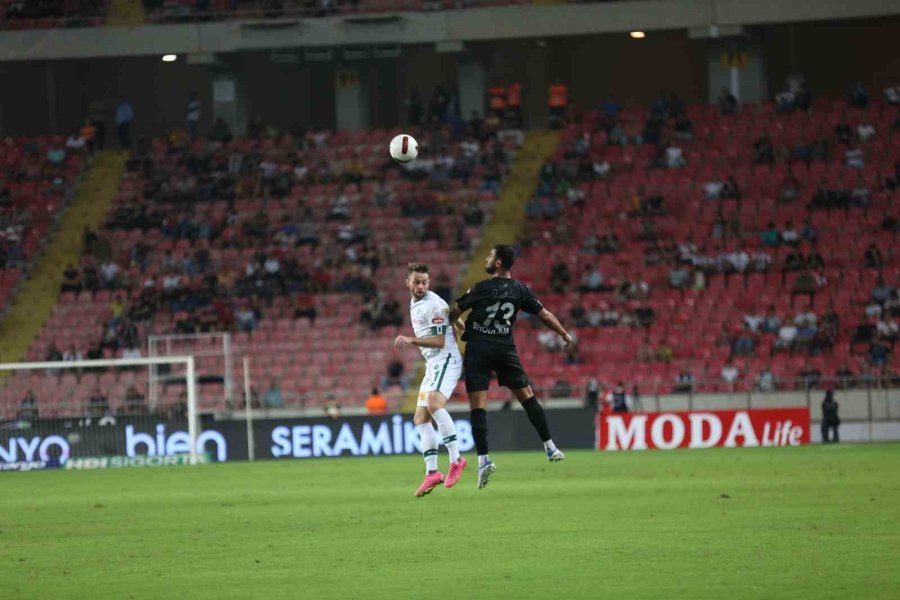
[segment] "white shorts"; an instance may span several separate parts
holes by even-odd
[[[447,354],[426,362],[426,372],[420,387],[417,403],[417,407],[426,407],[429,392],[438,391],[449,400],[463,372],[462,357],[459,355]]]

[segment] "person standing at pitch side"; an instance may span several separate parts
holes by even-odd
[[[566,456],[553,443],[544,411],[534,394],[517,352],[512,332],[518,310],[537,315],[544,324],[562,337],[566,348],[572,343],[572,338],[553,314],[540,303],[526,285],[512,278],[510,272],[516,257],[514,247],[504,244],[496,244],[487,257],[485,269],[492,277],[477,283],[453,304],[448,321],[454,323],[466,310],[472,310],[466,320],[463,340],[467,342],[464,360],[465,382],[471,410],[471,426],[478,456],[478,490],[486,486],[496,469],[488,454],[486,405],[488,390],[493,371],[497,373],[499,384],[510,389],[522,405],[543,443],[548,459],[552,462],[562,461]]]

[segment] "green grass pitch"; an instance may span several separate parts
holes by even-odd
[[[0,599],[426,598],[604,598],[625,599],[900,598],[900,445],[847,446],[624,453],[572,452],[564,463],[550,465],[539,452],[494,455],[499,470],[488,489],[477,491],[471,465],[458,486],[417,500],[411,496],[423,473],[419,456],[271,462],[107,471],[7,473],[0,476]]]

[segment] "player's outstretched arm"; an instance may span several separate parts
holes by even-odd
[[[465,333],[465,325],[463,321],[459,318],[452,322],[452,326],[455,333],[457,337],[461,339],[463,334]]]
[[[421,337],[417,337],[398,335],[394,342],[396,348],[401,349],[406,345],[410,345],[428,348],[443,348],[445,344],[445,335],[437,335]]]
[[[562,337],[565,343],[565,349],[572,343],[572,338],[554,315],[544,307],[537,315],[543,324],[555,332]]]
[[[458,302],[454,301],[449,313],[449,320],[453,325],[456,329],[456,324],[460,317],[464,311],[459,307]]]

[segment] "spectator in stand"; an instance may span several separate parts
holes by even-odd
[[[577,327],[583,327],[587,326],[587,312],[583,304],[580,296],[572,306],[569,312],[569,315],[572,322]]]
[[[771,365],[767,365],[760,373],[757,377],[756,386],[759,391],[768,392],[776,391],[776,379],[774,374],[771,369]]]
[[[857,108],[866,108],[869,102],[869,95],[866,89],[861,82],[857,81],[849,88],[848,98],[850,105],[851,105]]]
[[[806,268],[814,272],[820,272],[825,270],[825,263],[824,259],[817,249],[815,242],[813,241],[810,245],[810,251],[806,258]]]
[[[769,305],[767,312],[760,325],[761,331],[765,333],[777,333],[781,326],[781,320],[778,316],[774,305]]]
[[[669,277],[668,279],[670,288],[683,291],[687,288],[691,281],[691,274],[688,268],[684,265],[676,265],[669,273]]]
[[[138,392],[134,386],[128,386],[124,399],[124,407],[129,414],[140,414],[148,412],[144,400],[144,396]]]
[[[786,88],[777,93],[775,97],[776,111],[782,113],[792,113],[797,107],[796,96],[792,90]]]
[[[805,218],[799,233],[802,240],[814,244],[817,239],[818,231],[808,218]]]
[[[200,102],[196,92],[190,92],[188,98],[186,114],[186,124],[188,133],[192,141],[196,140],[199,134],[199,127],[201,112]]]
[[[69,362],[79,361],[83,359],[83,356],[81,352],[77,350],[74,346],[70,345],[68,349],[62,354],[61,360]]]
[[[865,154],[861,148],[857,147],[853,147],[845,150],[846,167],[860,169],[865,168]]]
[[[769,222],[761,235],[761,241],[764,246],[769,247],[778,247],[782,244],[781,234],[773,222]]]
[[[734,384],[737,380],[739,376],[739,371],[731,361],[730,358],[723,367],[720,374],[723,381],[730,386]]]
[[[264,408],[282,408],[284,405],[284,400],[282,391],[277,378],[271,378],[269,386],[263,397],[263,404]]]
[[[779,350],[777,349],[788,350],[792,355],[794,351],[794,344],[798,335],[798,328],[793,322],[785,322],[778,330],[778,337],[773,345],[772,351]]]
[[[888,358],[890,354],[890,346],[877,340],[871,344],[869,351],[869,361],[872,366],[883,371],[886,367]]]
[[[82,285],[81,274],[72,263],[69,263],[66,268],[63,274],[63,281],[61,285],[61,292],[72,292],[79,293],[82,289]]]
[[[876,130],[874,126],[868,123],[860,123],[856,129],[856,134],[860,142],[864,143],[869,141],[876,134]]]
[[[124,349],[121,355],[121,359],[134,359],[141,358],[142,354],[140,349],[137,343],[130,343],[128,347]]]
[[[900,105],[900,84],[895,80],[893,84],[888,86],[884,90],[884,94],[886,101],[890,104],[895,106]]]
[[[854,385],[854,379],[855,375],[849,365],[845,362],[835,373],[835,377],[839,380],[841,389],[851,389]]]
[[[382,396],[377,388],[373,388],[369,397],[365,401],[364,405],[368,414],[371,415],[383,415],[387,413],[387,401],[384,396]]]
[[[807,271],[802,273],[795,279],[791,293],[791,306],[793,307],[796,296],[801,295],[807,296],[809,300],[810,306],[814,306],[816,293],[820,286],[820,280],[812,273]]]
[[[864,252],[864,266],[867,268],[882,270],[884,266],[884,262],[882,254],[880,250],[876,244],[872,241]]]
[[[809,390],[817,388],[822,376],[820,371],[808,362],[806,362],[799,374],[802,386],[804,390]]]
[[[785,225],[784,229],[781,232],[781,239],[784,244],[791,246],[797,246],[801,242],[799,233],[796,229],[792,220],[788,220]]]
[[[720,92],[718,99],[718,103],[720,114],[724,116],[731,116],[737,113],[739,104],[737,99],[727,88],[723,87]]]
[[[70,135],[66,142],[66,148],[74,152],[79,153],[83,152],[86,147],[86,142],[79,130]]]
[[[788,251],[788,252],[785,256],[782,268],[782,285],[786,285],[787,274],[803,270],[806,266],[806,259],[800,250],[795,248]]]
[[[689,393],[693,392],[694,386],[694,377],[690,370],[686,368],[677,375],[673,389],[673,393]]]
[[[599,402],[601,387],[596,378],[590,378],[585,387],[584,407],[593,410],[597,410],[599,406]]]
[[[767,133],[765,134],[753,144],[754,155],[753,164],[774,164],[775,160],[775,148]]]
[[[756,345],[756,336],[750,327],[745,324],[745,326],[739,334],[735,338],[732,347],[732,356],[748,356],[752,354]]]
[[[102,390],[98,386],[88,400],[87,413],[89,417],[96,418],[101,418],[110,414],[110,408],[107,396],[103,394]]]
[[[603,289],[604,278],[602,272],[594,265],[582,275],[582,279],[581,292],[593,292],[602,291]]]
[[[407,378],[404,373],[405,368],[402,362],[398,360],[392,360],[387,367],[386,374],[382,376],[380,388],[383,389],[387,389],[393,385],[398,385],[405,393],[407,385]]]
[[[821,429],[822,443],[839,443],[839,433],[840,419],[838,414],[839,406],[838,402],[834,399],[834,389],[827,389],[821,407],[822,416]]]
[[[552,290],[556,293],[564,293],[566,292],[571,281],[571,275],[567,264],[559,258],[552,267],[551,272],[550,285]]]
[[[16,416],[17,420],[22,420],[29,421],[39,419],[39,411],[38,402],[34,393],[30,388],[21,401]]]
[[[130,149],[132,144],[131,137],[131,129],[134,118],[134,110],[128,101],[123,98],[117,107],[115,117],[119,141],[121,148]]]
[[[563,348],[563,344],[558,335],[556,335],[551,331],[547,329],[543,329],[537,336],[537,340],[540,346],[546,350],[553,352],[561,350]]]
[[[671,362],[674,356],[674,350],[667,340],[663,339],[656,350],[655,355],[656,360],[667,364]]]
[[[624,382],[619,381],[615,387],[607,395],[605,401],[610,406],[613,413],[629,413],[633,408],[633,397],[628,392],[624,386]]]
[[[240,330],[246,332],[251,333],[258,327],[257,316],[251,306],[244,304],[235,311],[235,320]]]
[[[704,194],[705,199],[710,200],[716,200],[721,198],[721,194],[724,187],[723,181],[709,181],[703,184]]]

